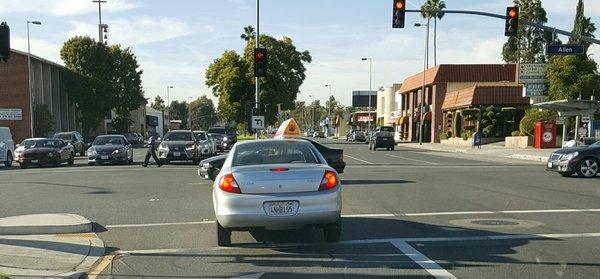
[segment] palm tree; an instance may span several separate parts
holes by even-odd
[[[249,26],[244,27],[244,33],[239,37],[247,42],[256,37],[256,33],[253,27],[254,26],[249,25]]]
[[[434,44],[434,65],[437,65],[437,19],[441,20],[445,13],[428,13],[422,12],[422,17],[428,20],[428,27],[431,18],[435,19],[434,20],[434,40],[433,38]],[[421,6],[421,10],[442,10],[446,8],[445,2],[440,0],[428,0]]]

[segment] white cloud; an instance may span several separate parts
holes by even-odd
[[[122,18],[114,19],[106,23],[109,25],[108,32],[108,39],[110,44],[118,43],[129,46],[154,42],[162,41],[188,35],[193,33],[192,29],[184,22],[176,18],[141,16],[136,18],[126,19]],[[97,37],[97,25],[92,23],[77,21],[70,22],[75,28],[67,33],[69,37],[77,35],[89,35],[93,37]],[[206,25],[199,29],[204,32],[214,32],[214,26]]]
[[[38,0],[36,1],[28,0],[26,5],[23,0],[2,0],[2,12],[10,13],[15,12],[40,13],[49,13],[56,16],[62,16],[84,14],[96,12],[98,9],[97,4],[86,0]],[[121,12],[137,8],[141,6],[140,2],[136,2],[125,0],[111,0],[102,4],[103,12]]]
[[[576,10],[576,6],[579,0],[542,0],[542,4],[545,10],[549,13],[557,14],[562,16],[567,15],[572,15],[571,19],[574,17]],[[594,0],[588,0],[584,2],[585,15],[588,17],[595,16],[600,16],[600,1]]]
[[[63,64],[60,58],[60,50],[62,45],[40,39],[30,38],[31,54],[41,57],[45,59],[59,64]],[[11,37],[11,48],[25,52],[27,52],[27,37]]]

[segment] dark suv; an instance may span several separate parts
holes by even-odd
[[[79,156],[84,156],[86,155],[87,145],[84,141],[82,136],[79,132],[75,131],[71,131],[73,132],[61,132],[57,133],[52,137],[56,139],[61,139],[69,143],[73,146],[74,150],[75,153],[81,155]]]
[[[394,150],[395,145],[394,132],[394,128],[390,126],[382,126],[375,128],[371,133],[370,137],[367,137],[369,146],[369,150],[375,150],[383,147],[389,150]]]
[[[218,143],[220,137],[220,146],[218,146],[219,150],[224,151],[222,150],[230,149],[237,141],[237,133],[235,129],[231,127],[216,126],[208,129],[208,133],[216,137]]]

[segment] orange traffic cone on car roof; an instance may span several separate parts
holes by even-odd
[[[300,128],[297,123],[293,118],[290,118],[283,122],[278,129],[275,134],[275,139],[284,139],[295,138],[299,138],[301,134],[300,132]]]

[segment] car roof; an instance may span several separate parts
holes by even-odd
[[[121,136],[119,137],[124,137],[123,135],[119,134],[111,134],[107,135],[100,135],[95,138],[106,137],[117,137]]]
[[[186,132],[190,133],[193,131],[187,130],[172,130],[167,133],[180,132]]]

